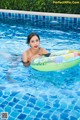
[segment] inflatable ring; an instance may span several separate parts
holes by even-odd
[[[41,71],[54,71],[63,70],[69,68],[70,68],[79,64],[80,62],[80,51],[74,50],[64,50],[62,51],[57,52],[53,53],[50,53],[52,54],[48,57],[43,56],[39,58],[37,58],[31,62],[31,67],[34,69]]]

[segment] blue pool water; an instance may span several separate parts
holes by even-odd
[[[33,69],[29,66],[30,67],[24,67],[21,61],[22,52],[29,48],[28,47],[27,43],[26,45],[26,41],[27,35],[31,32],[35,32],[40,35],[41,41],[41,46],[48,50],[50,52],[52,52],[60,50],[71,49],[75,49],[80,50],[80,24],[71,26],[69,26],[65,24],[60,24],[56,22],[50,21],[49,23],[43,24],[42,25],[42,21],[37,22],[19,20],[11,19],[0,19],[0,113],[4,112],[8,112],[8,120],[80,120],[80,64],[72,68],[61,71],[51,72],[43,72],[37,71]],[[2,115],[1,113],[0,116]]]

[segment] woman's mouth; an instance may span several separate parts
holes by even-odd
[[[34,48],[37,48],[39,46],[34,46]]]

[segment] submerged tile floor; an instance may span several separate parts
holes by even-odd
[[[42,92],[43,91],[39,92],[33,89],[33,91],[32,92],[32,88],[26,88],[26,90],[25,90],[22,88],[21,87],[19,92],[18,90],[18,86],[15,86],[13,88],[15,87],[16,91],[14,89],[9,89],[11,88],[1,86],[0,89],[0,113],[3,112],[8,112],[8,120],[80,120],[80,90],[80,88],[76,94],[75,92],[75,99],[73,95],[74,90],[72,93],[70,89],[62,90],[64,89],[58,89],[54,88],[52,92],[55,94],[51,95],[53,94],[48,95],[47,90]],[[77,99],[78,97],[79,99]]]

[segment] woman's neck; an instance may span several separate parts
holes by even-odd
[[[31,53],[34,55],[38,54],[40,49],[41,48],[36,49],[30,48]]]

